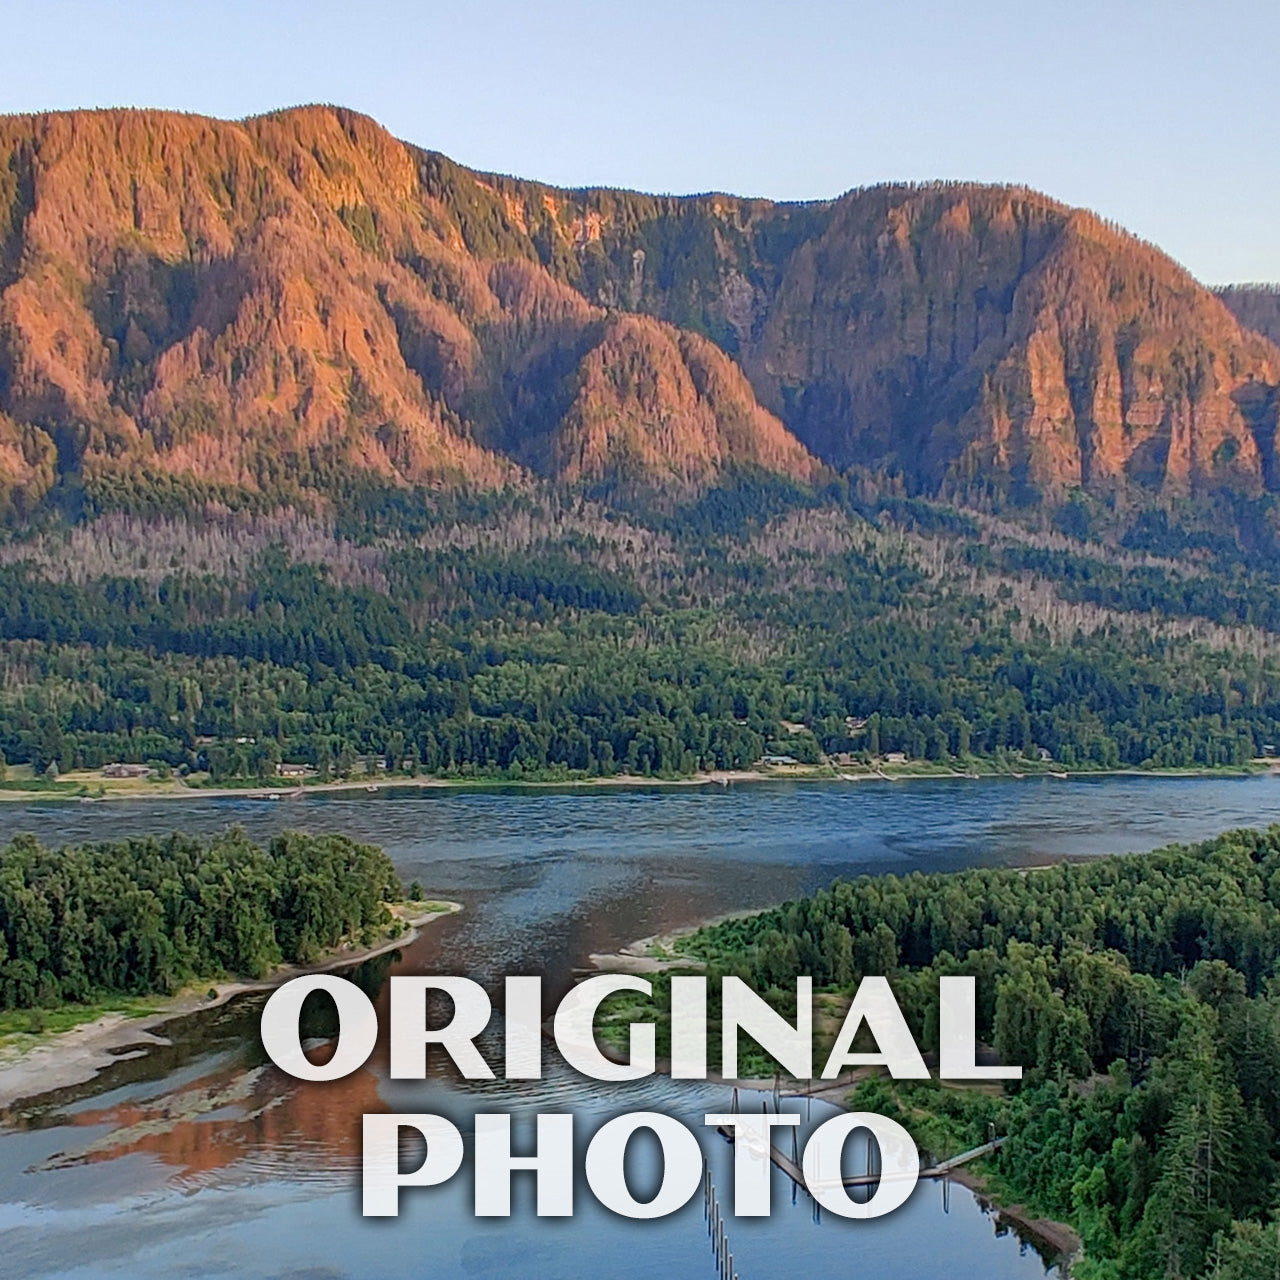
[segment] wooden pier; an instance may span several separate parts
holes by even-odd
[[[998,1152],[1007,1141],[1007,1137],[994,1137],[986,1143],[968,1150],[928,1168],[919,1170],[918,1179],[946,1179],[955,1170],[973,1161]],[[800,1163],[796,1130],[792,1128],[792,1158],[786,1155],[770,1142],[769,1148],[770,1160],[779,1168],[800,1188],[807,1191]],[[893,1174],[884,1175],[878,1171],[842,1178],[843,1185],[850,1188],[876,1185],[885,1178],[894,1178]],[[732,1145],[735,1139],[734,1131],[726,1126],[718,1126],[718,1133]],[[735,1088],[732,1109],[736,1113],[739,1109],[738,1094]],[[780,1110],[780,1099],[775,1092],[775,1111]]]
[[[704,1217],[710,1242],[717,1280],[739,1280],[735,1262],[710,1167],[704,1159],[702,1186]],[[1008,1139],[993,1136],[989,1141],[920,1171],[917,1178],[941,1181],[944,1211],[949,1212],[950,1173],[971,1162],[999,1151]],[[818,1202],[806,1185],[800,1161],[798,1128],[791,1127],[791,1157],[769,1142],[770,1161],[791,1179],[793,1205],[799,1190],[809,1196],[815,1221],[821,1221],[821,1210]],[[876,1186],[882,1180],[903,1176],[879,1171],[879,1149],[869,1135],[867,1146],[867,1173],[841,1178],[845,1188]],[[776,1080],[772,1099],[774,1112],[781,1112],[780,1080]],[[718,1126],[717,1131],[731,1146],[735,1140],[734,1130],[727,1126]],[[738,1091],[733,1090],[732,1113],[740,1112]],[[761,1101],[762,1112],[768,1112],[768,1102]]]
[[[704,1197],[704,1218],[706,1222],[717,1272],[717,1280],[738,1280],[738,1276],[709,1166],[704,1161],[703,1187]]]

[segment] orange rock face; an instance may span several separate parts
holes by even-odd
[[[575,478],[604,479],[619,461],[702,483],[728,463],[760,463],[807,478],[815,464],[730,367],[698,379],[697,371],[728,362],[715,350],[685,360],[680,340],[649,319],[628,322],[651,339],[628,348],[625,363],[660,362],[636,374],[655,394],[590,402],[600,369],[618,351],[603,312],[533,262],[471,252],[458,214],[432,198],[420,179],[423,156],[353,112],[306,107],[237,124],[140,110],[85,112],[0,119],[0,232],[0,482],[12,503],[31,505],[63,471],[166,473],[252,489],[321,487],[336,472],[364,472],[393,483],[460,482],[486,486],[518,481],[524,466],[558,468]]]
[[[786,419],[804,442],[831,461],[897,467],[927,491],[1057,494],[1076,485],[1097,491],[1134,486],[1180,493],[1225,485],[1254,493],[1263,487],[1275,448],[1275,388],[1280,379],[1280,350],[1243,328],[1218,300],[1158,251],[1080,211],[1072,211],[1033,193],[1009,189],[942,186],[920,190],[884,189],[845,197],[824,233],[801,248],[784,270],[762,332],[742,359],[768,404],[796,404]]]
[[[897,470],[914,490],[1024,502],[1077,487],[1167,493],[1274,488],[1280,351],[1159,252],[1088,215],[1021,189],[951,185],[872,188],[821,205],[789,206],[717,196],[682,198],[556,189],[471,171],[396,140],[365,116],[312,106],[234,123],[160,112],[100,111],[0,118],[0,512],[21,518],[61,477],[88,482],[158,476],[266,492],[324,491],[354,473],[392,484],[508,485],[533,472],[584,483],[614,482],[689,492],[745,467],[812,481],[825,463]]]

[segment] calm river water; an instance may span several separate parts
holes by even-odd
[[[670,1219],[632,1224],[604,1212],[582,1188],[572,1220],[537,1219],[519,1178],[511,1220],[474,1219],[468,1165],[445,1187],[406,1193],[399,1220],[362,1220],[358,1198],[359,1117],[374,1110],[438,1112],[466,1127],[476,1110],[512,1111],[518,1135],[531,1135],[533,1112],[572,1110],[585,1137],[607,1116],[639,1108],[669,1111],[699,1128],[703,1112],[727,1105],[721,1089],[654,1081],[621,1088],[586,1082],[549,1062],[542,1082],[461,1087],[448,1079],[391,1083],[381,1047],[366,1068],[334,1084],[301,1086],[271,1068],[254,1042],[260,999],[246,999],[165,1028],[171,1044],[122,1061],[90,1084],[31,1102],[0,1133],[0,1274],[27,1277],[245,1277],[254,1280],[399,1280],[400,1276],[710,1280],[715,1274],[698,1197]],[[1058,857],[1133,852],[1280,819],[1280,779],[1130,779],[751,785],[699,789],[480,793],[410,790],[320,795],[277,802],[230,799],[0,806],[0,839],[27,830],[52,843],[184,829],[210,832],[238,822],[255,838],[283,829],[336,830],[385,846],[404,877],[465,905],[465,912],[430,928],[391,971],[465,973],[494,987],[507,973],[541,973],[554,996],[590,954],[727,911],[766,905],[813,891],[840,875],[987,864],[1027,865]],[[945,1214],[939,1187],[923,1183],[905,1208],[873,1224],[814,1217],[778,1176],[770,1219],[730,1222],[730,1241],[741,1280],[856,1272],[898,1280],[1013,1280],[1045,1274],[1041,1259],[955,1187]],[[714,1138],[706,1144],[723,1198],[730,1184],[731,1150]],[[638,1150],[635,1173],[644,1181],[646,1152]]]

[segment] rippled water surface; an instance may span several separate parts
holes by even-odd
[[[590,1083],[550,1063],[543,1082],[462,1087],[445,1079],[391,1083],[381,1047],[365,1069],[333,1085],[300,1086],[265,1064],[254,1042],[258,1002],[250,998],[166,1028],[172,1044],[122,1062],[92,1083],[28,1105],[0,1135],[0,1274],[36,1277],[277,1277],[281,1280],[391,1280],[396,1277],[714,1277],[700,1199],[661,1223],[628,1223],[601,1210],[582,1186],[572,1220],[537,1219],[519,1178],[513,1218],[480,1222],[472,1216],[469,1165],[446,1187],[409,1193],[395,1222],[359,1217],[359,1117],[374,1110],[438,1112],[453,1117],[465,1133],[476,1110],[515,1111],[517,1133],[531,1132],[533,1112],[571,1109],[585,1137],[608,1115],[635,1109],[667,1110],[699,1128],[703,1112],[726,1106],[722,1090],[654,1081],[621,1088]],[[506,973],[541,973],[554,994],[591,955],[695,920],[802,895],[843,874],[999,864],[1026,865],[1057,857],[1136,851],[1280,819],[1280,779],[1244,779],[778,784],[674,790],[456,793],[435,790],[332,794],[276,802],[226,799],[0,806],[0,839],[27,829],[48,843],[240,824],[255,838],[289,827],[339,831],[384,845],[405,878],[465,904],[464,913],[430,928],[390,971],[466,973],[493,986]],[[939,1187],[923,1183],[906,1208],[877,1223],[814,1220],[804,1197],[794,1204],[779,1174],[771,1218],[729,1223],[741,1280],[856,1270],[897,1280],[996,1280],[1043,1275],[1043,1262],[955,1187],[945,1214]],[[706,1144],[723,1195],[729,1186],[730,1149],[714,1138]]]

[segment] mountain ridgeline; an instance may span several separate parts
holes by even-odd
[[[950,185],[878,187],[814,205],[557,188],[475,172],[396,140],[365,116],[312,106],[233,123],[158,112],[104,111],[0,118],[0,787],[95,791],[113,763],[215,784],[245,778],[383,776],[556,781],[769,767],[881,773],[886,764],[953,774],[1113,768],[1254,768],[1280,745],[1280,478],[1275,461],[1280,352],[1266,337],[1267,291],[1209,292],[1156,249],[1025,189]]]
[[[732,476],[769,474],[808,486],[850,467],[889,478],[904,492],[994,506],[1056,505],[1075,489],[1103,502],[1133,505],[1226,492],[1251,501],[1280,488],[1276,444],[1280,353],[1252,311],[1204,289],[1165,255],[1106,223],[1026,189],[955,184],[871,187],[828,202],[787,205],[718,195],[663,197],[608,190],[568,190],[476,172],[395,139],[370,119],[334,107],[302,107],[234,123],[162,112],[117,110],[0,117],[0,506],[19,521],[59,494],[86,494],[100,509],[150,484],[195,497],[331,495],[356,479],[383,486],[518,488],[541,476],[598,492],[644,491],[687,499]]]

